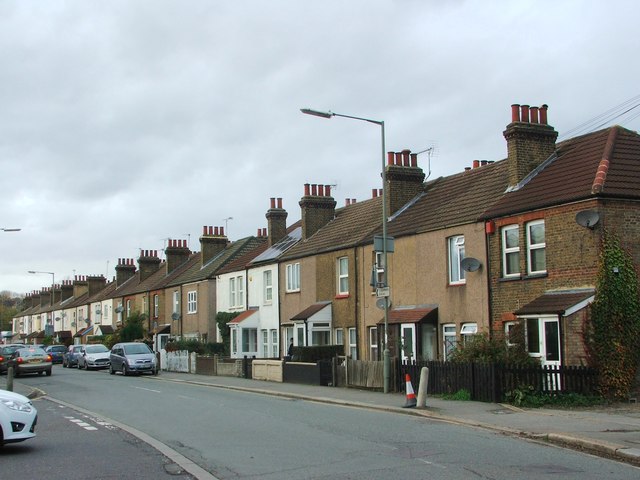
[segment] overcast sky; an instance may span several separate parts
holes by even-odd
[[[203,225],[225,226],[231,240],[253,235],[265,225],[270,197],[282,197],[290,224],[300,218],[299,202],[305,183],[330,184],[339,207],[349,198],[364,200],[380,185],[381,147],[379,125],[336,117],[327,120],[299,113],[305,107],[385,121],[387,151],[433,149],[418,156],[419,165],[433,177],[460,172],[475,159],[501,160],[507,156],[503,131],[510,120],[510,104],[549,105],[549,122],[562,136],[578,127],[600,127],[616,123],[639,131],[639,107],[618,118],[616,114],[639,103],[640,4],[636,0],[582,1],[275,0],[133,0],[111,1],[2,0],[0,8],[0,228],[21,228],[21,232],[0,232],[0,289],[25,294],[51,284],[51,274],[28,275],[28,270],[54,272],[56,282],[78,275],[107,275],[111,280],[118,258],[138,258],[140,249],[163,250],[167,238],[188,240],[193,251],[198,249]]]

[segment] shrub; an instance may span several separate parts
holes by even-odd
[[[585,407],[605,404],[605,398],[597,396],[587,396],[575,393],[547,394],[536,392],[532,386],[521,386],[505,394],[505,401],[515,406],[530,408],[552,407],[559,408],[566,408]]]
[[[191,353],[196,353],[200,355],[216,355],[214,354],[224,355],[226,350],[224,344],[220,343],[204,343],[194,339],[183,339],[181,340],[170,340],[165,346],[165,350],[168,352],[188,350]]]
[[[453,362],[468,363],[503,363],[521,365],[530,365],[537,364],[536,360],[529,355],[525,348],[524,328],[522,323],[517,323],[511,331],[508,344],[503,334],[496,333],[492,338],[485,334],[478,334],[471,337],[465,342],[458,344],[452,355],[451,359]]]
[[[302,362],[315,363],[322,360],[328,360],[343,353],[344,349],[343,345],[327,345],[323,346],[319,346],[293,347],[292,354],[296,361]]]
[[[471,395],[469,391],[465,389],[461,389],[456,392],[457,393],[449,394],[443,394],[442,397],[445,400],[466,401],[470,401],[471,399]]]
[[[144,330],[143,323],[147,316],[138,312],[133,312],[125,321],[125,325],[119,332],[120,341],[125,342],[129,342],[142,339],[144,336]]]

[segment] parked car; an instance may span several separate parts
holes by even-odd
[[[64,355],[68,348],[64,345],[51,345],[45,348],[45,350],[47,353],[51,355],[53,364],[59,364],[63,363]]]
[[[18,348],[11,356],[8,362],[8,367],[13,367],[15,377],[25,374],[34,373],[40,374],[45,373],[49,376],[52,374],[52,359],[50,355],[46,353],[43,349],[34,347]]]
[[[110,350],[105,346],[101,344],[91,344],[89,345],[83,345],[78,356],[77,365],[78,369],[97,369],[110,367]]]
[[[84,344],[77,345],[70,345],[67,350],[63,357],[63,361],[62,366],[68,368],[77,366],[78,357]]]
[[[35,429],[37,421],[37,411],[28,398],[16,393],[0,389],[0,447],[8,443],[14,443],[26,440],[35,436]]]
[[[158,367],[155,353],[144,343],[136,342],[116,343],[111,350],[109,371],[111,375],[118,371],[125,375],[147,373],[158,375]]]
[[[25,346],[21,344],[20,345],[16,344],[10,344],[6,345],[0,346],[0,374],[7,372],[8,366],[8,362],[12,354],[19,348],[23,348]]]

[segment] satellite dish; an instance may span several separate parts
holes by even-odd
[[[384,310],[385,308],[385,304],[389,307],[391,307],[391,302],[388,297],[381,297],[376,300],[376,306],[379,308]]]
[[[62,319],[59,317],[55,317],[55,321],[58,322]]]
[[[121,305],[117,307],[116,306],[115,312],[118,313],[122,313],[124,309],[123,308]]]
[[[588,228],[593,229],[599,220],[599,215],[597,211],[591,210],[585,210],[577,213],[575,219],[578,224],[584,227]]]
[[[176,312],[173,312],[171,316],[172,320],[176,321],[180,319],[180,314]]]
[[[476,271],[480,268],[481,264],[480,261],[472,257],[465,257],[461,262],[461,266],[464,271],[468,272],[472,272]]]

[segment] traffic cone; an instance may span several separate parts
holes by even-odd
[[[416,396],[413,389],[411,382],[410,375],[406,373],[405,377],[406,383],[406,402],[403,408],[411,408],[416,407],[417,403]]]

